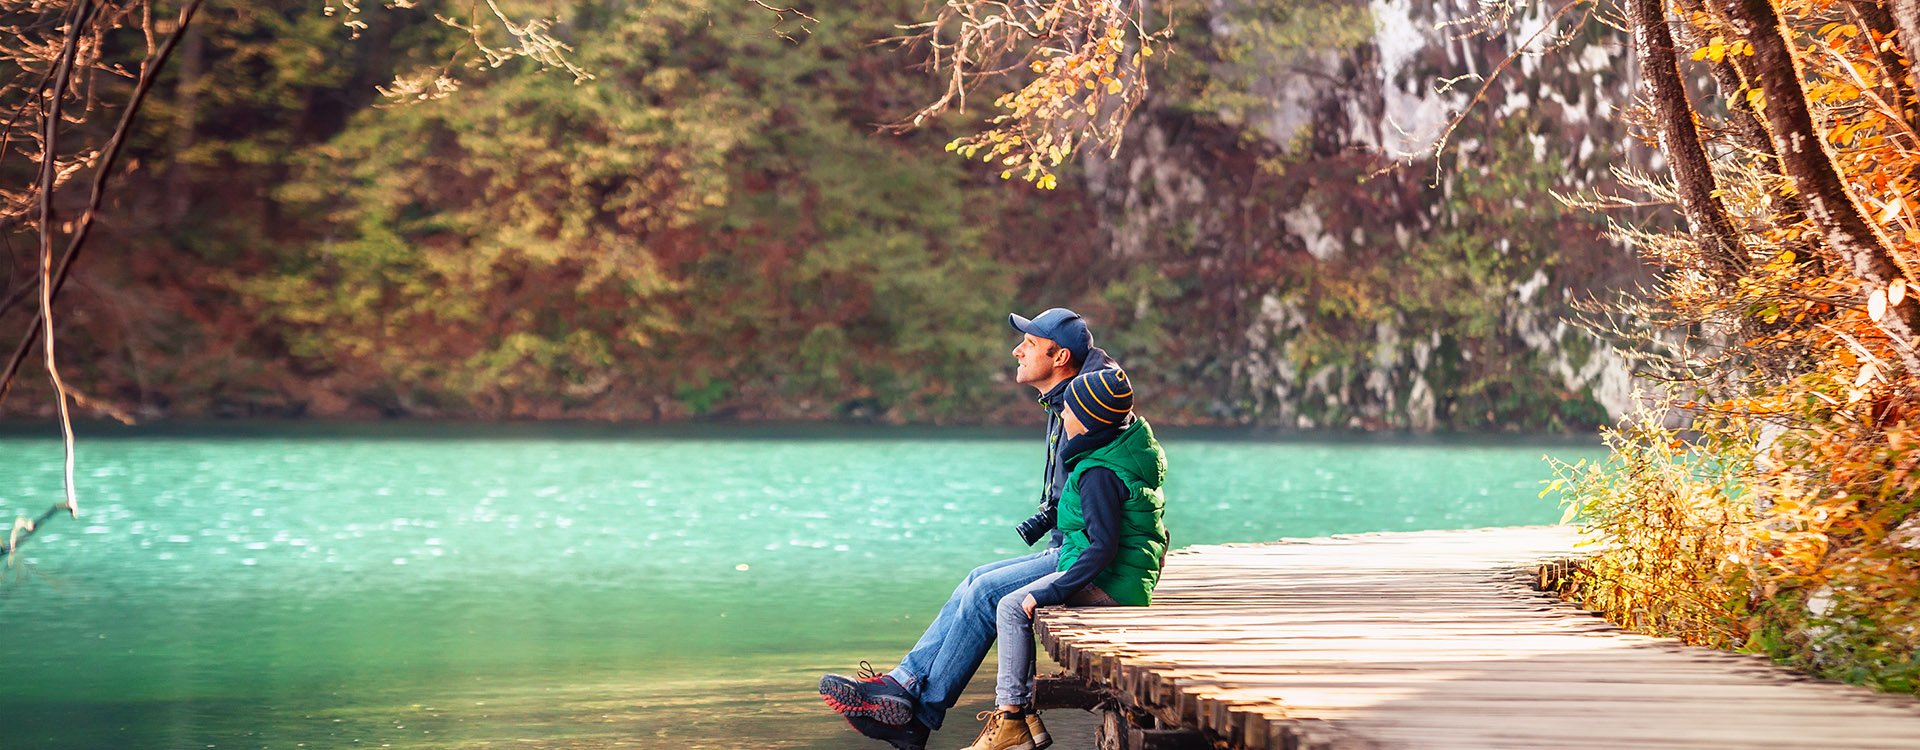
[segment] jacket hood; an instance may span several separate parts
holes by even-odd
[[[1157,489],[1163,486],[1167,469],[1165,457],[1146,420],[1135,415],[1128,426],[1121,430],[1119,435],[1105,445],[1088,452],[1085,457],[1120,468],[1137,478],[1148,488]]]

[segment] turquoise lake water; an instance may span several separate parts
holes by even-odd
[[[812,693],[820,672],[851,672],[860,659],[891,666],[971,566],[1025,552],[1011,528],[1036,502],[1042,449],[1037,434],[919,430],[727,430],[656,432],[598,429],[478,438],[493,428],[447,427],[384,434],[376,430],[94,437],[83,433],[79,451],[80,519],[57,517],[1,571],[0,748],[884,748],[855,737]],[[1560,510],[1539,496],[1547,453],[1566,460],[1603,455],[1596,445],[1514,439],[1495,443],[1263,440],[1173,432],[1162,436],[1169,456],[1168,521],[1176,546],[1361,532],[1554,523]],[[58,439],[0,436],[0,511],[7,518],[43,512],[61,494]],[[992,691],[990,662],[932,747],[964,747]]]

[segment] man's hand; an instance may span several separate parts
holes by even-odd
[[[1028,618],[1031,619],[1037,607],[1037,602],[1035,598],[1032,594],[1027,594],[1022,603],[1023,610]]]

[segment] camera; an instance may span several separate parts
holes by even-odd
[[[1056,524],[1056,511],[1054,507],[1049,506],[1043,508],[1031,517],[1017,524],[1016,531],[1027,545],[1031,546],[1053,529]]]

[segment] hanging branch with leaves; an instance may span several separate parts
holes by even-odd
[[[1170,25],[1150,31],[1145,0],[1062,0],[1040,3],[987,0],[953,0],[940,5],[930,20],[902,27],[908,33],[887,41],[927,54],[926,68],[946,80],[942,96],[887,129],[900,132],[916,128],[950,109],[964,109],[969,99],[995,79],[1025,79],[1024,83],[992,100],[998,114],[986,119],[986,130],[950,141],[947,150],[1000,167],[1003,180],[1017,177],[1045,190],[1057,186],[1056,168],[1084,147],[1105,147],[1111,156],[1120,145],[1127,122],[1149,92],[1145,66],[1171,35]]]

